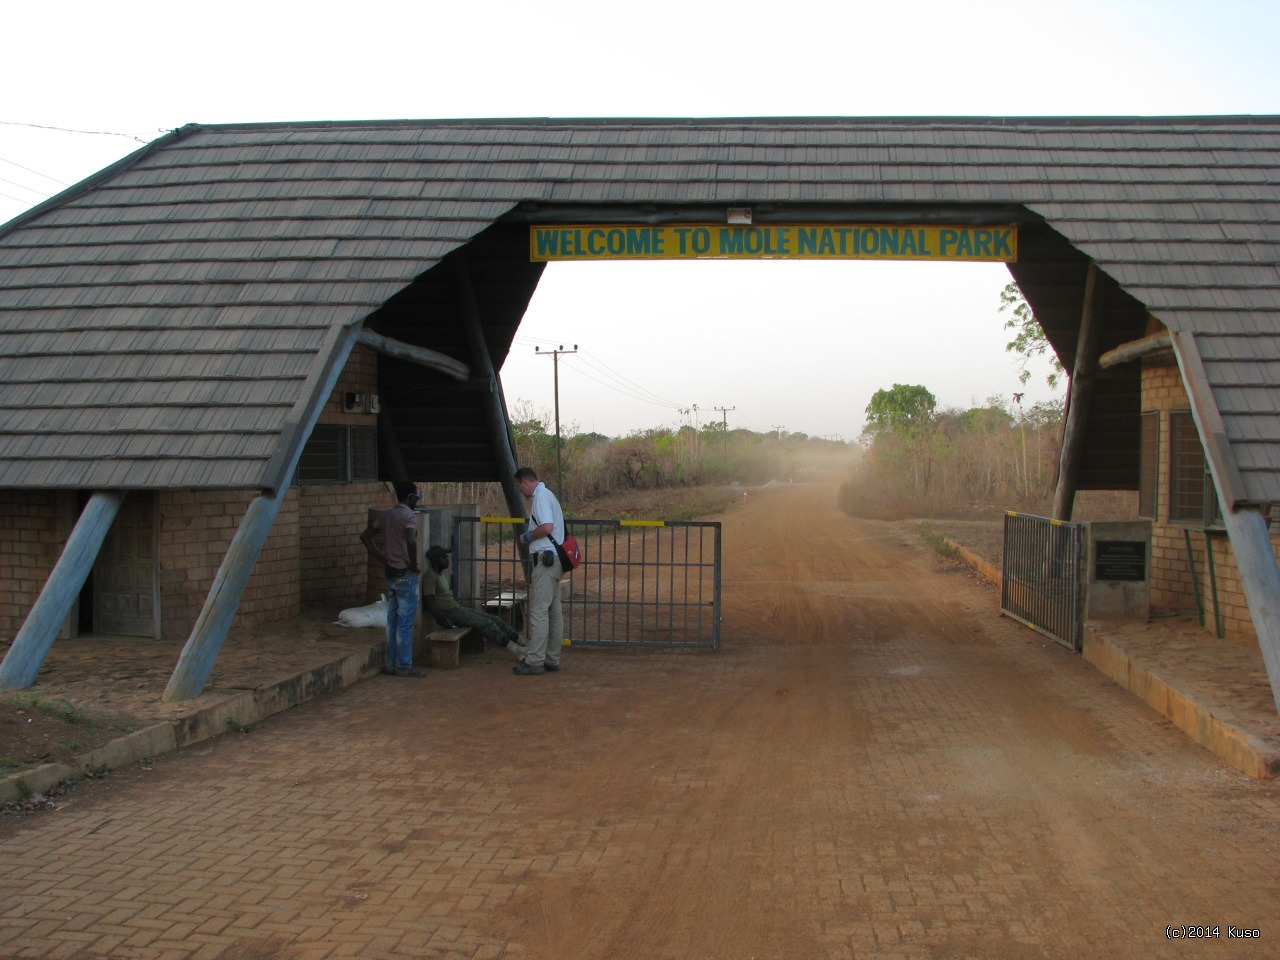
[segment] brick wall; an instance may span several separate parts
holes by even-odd
[[[299,488],[300,500],[299,530],[302,579],[302,602],[306,605],[360,605],[367,602],[367,553],[358,536],[366,527],[368,507],[387,508],[395,502],[389,484],[373,482],[352,483],[306,485]],[[357,345],[340,375],[335,389],[322,410],[318,423],[351,426],[376,426],[376,414],[344,411],[343,394],[348,391],[366,394],[377,393],[377,353],[365,347]]]
[[[232,539],[255,494],[243,491],[212,492],[166,491],[159,494],[160,535],[159,544],[162,636],[166,639],[182,639],[189,636]],[[297,616],[300,610],[299,517],[297,490],[290,490],[284,499],[244,593],[232,627],[251,626]]]
[[[304,605],[322,605],[334,603],[344,606],[361,605],[367,602],[367,552],[359,537],[367,523],[367,512],[370,507],[386,508],[394,504],[394,496],[384,482],[301,486],[299,523],[302,581],[302,601]]]
[[[367,347],[356,344],[338,379],[335,388],[323,408],[317,422],[321,424],[335,424],[351,426],[376,426],[376,414],[344,411],[343,395],[347,392],[377,394],[377,353]]]
[[[18,632],[35,602],[65,544],[77,513],[76,496],[69,492],[0,490],[0,635],[10,639]]]
[[[1166,361],[1149,359],[1144,362],[1142,377],[1142,411],[1159,413],[1159,465],[1157,489],[1157,517],[1153,526],[1151,573],[1151,598],[1153,609],[1192,614],[1196,611],[1195,592],[1188,557],[1187,538],[1183,527],[1168,523],[1170,451],[1169,412],[1189,410],[1190,406],[1177,365],[1170,359]],[[1211,532],[1207,537],[1199,530],[1190,530],[1191,555],[1205,613],[1206,630],[1216,636],[1213,618],[1214,581],[1226,639],[1256,642],[1256,634],[1250,617],[1234,555],[1225,532]],[[1214,570],[1210,577],[1208,549],[1212,549]]]

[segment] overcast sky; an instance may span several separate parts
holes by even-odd
[[[473,2],[328,2],[102,3],[13,0],[0,15],[7,92],[0,99],[0,223],[183,123],[482,117],[1162,115],[1280,113],[1280,4],[1274,0],[980,0],[892,5],[868,2],[655,0],[635,5],[568,0]],[[502,371],[508,401],[552,410],[553,361],[533,350],[578,345],[579,354],[560,359],[561,423],[615,435],[642,428],[727,417],[729,425],[854,438],[872,392],[895,383],[923,383],[947,406],[965,407],[1020,390],[997,305],[1008,273],[1002,265],[796,262],[551,264]],[[1038,368],[1025,402],[1052,397]]]

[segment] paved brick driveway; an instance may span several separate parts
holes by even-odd
[[[726,648],[714,656],[569,649],[561,675],[513,677],[506,654],[475,657],[418,681],[378,677],[260,724],[115,775],[104,785],[70,794],[61,810],[0,824],[0,956],[19,958],[256,958],[814,958],[1265,957],[1280,954],[1280,786],[1234,772],[1084,662],[996,614],[991,589],[909,544],[894,528],[836,517],[819,487],[763,494],[725,518]],[[1219,937],[1190,944],[1166,938],[1170,925],[1208,925]],[[1260,940],[1228,939],[1231,928],[1258,929]],[[800,543],[793,530],[819,531]]]

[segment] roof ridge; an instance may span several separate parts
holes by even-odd
[[[1205,125],[1263,125],[1280,124],[1280,115],[1248,114],[1203,115],[1027,116],[873,116],[805,115],[689,117],[534,117],[458,118],[404,118],[256,122],[213,124],[189,124],[181,130],[300,129],[403,127],[505,127],[658,126],[736,126],[811,125],[818,126],[867,125],[905,126],[919,125],[976,126],[1003,126],[1008,125],[1074,127],[1080,126]]]

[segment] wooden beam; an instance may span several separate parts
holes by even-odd
[[[1173,344],[1170,331],[1162,331],[1155,334],[1125,343],[1100,355],[1098,359],[1098,367],[1103,370],[1164,350],[1170,350]]]
[[[1222,499],[1223,519],[1241,577],[1242,585],[1257,636],[1277,711],[1280,714],[1280,572],[1270,535],[1268,522],[1259,509],[1243,508],[1237,511],[1230,510]]]
[[[494,369],[483,333],[483,328],[466,259],[462,251],[457,251],[449,258],[454,272],[455,287],[465,324],[473,362],[480,377],[487,378],[490,385],[485,401],[485,410],[488,422],[491,445],[500,474],[499,479],[507,506],[512,516],[525,516],[525,502],[514,479],[516,467],[514,441],[498,375]]]
[[[276,494],[260,493],[251,503],[245,517],[236,533],[220,567],[200,615],[184,648],[163,697],[165,701],[189,700],[199,696],[210,673],[272,524],[287,493],[287,489]]]
[[[1224,514],[1233,511],[1246,493],[1226,431],[1225,425],[1212,392],[1198,347],[1192,334],[1181,332],[1171,334],[1171,341],[1206,458],[1224,506]]]
[[[1223,520],[1241,578],[1241,583],[1256,632],[1276,707],[1280,714],[1280,574],[1266,516],[1256,506],[1240,506],[1245,488],[1193,335],[1185,332],[1171,333],[1171,344],[1180,369],[1208,466],[1216,488]]]
[[[387,410],[381,409],[377,415],[378,450],[388,471],[393,485],[410,480],[409,472],[405,463],[394,425]]]
[[[23,624],[0,665],[0,689],[15,689],[28,687],[33,683],[62,624],[66,619],[86,580],[124,499],[125,492],[111,491],[93,494],[77,521],[62,552],[36,602]]]
[[[1069,522],[1072,514],[1078,479],[1085,427],[1097,368],[1098,321],[1095,303],[1098,271],[1095,263],[1090,259],[1087,270],[1075,361],[1070,384],[1069,402],[1063,434],[1052,519]]]
[[[444,374],[456,380],[467,381],[471,375],[470,368],[460,361],[439,352],[405,343],[367,330],[362,330],[358,338],[359,343],[381,353],[411,362]]]
[[[287,480],[272,490],[261,493],[252,501],[228,549],[204,604],[163,695],[165,702],[193,699],[201,694],[219,653],[264,543],[289,489]],[[292,477],[297,468],[305,440],[311,433],[326,401],[331,394],[358,338],[358,327],[352,326],[336,333],[325,370],[315,375],[315,385],[304,407],[299,408],[298,442],[279,455],[281,476]]]

